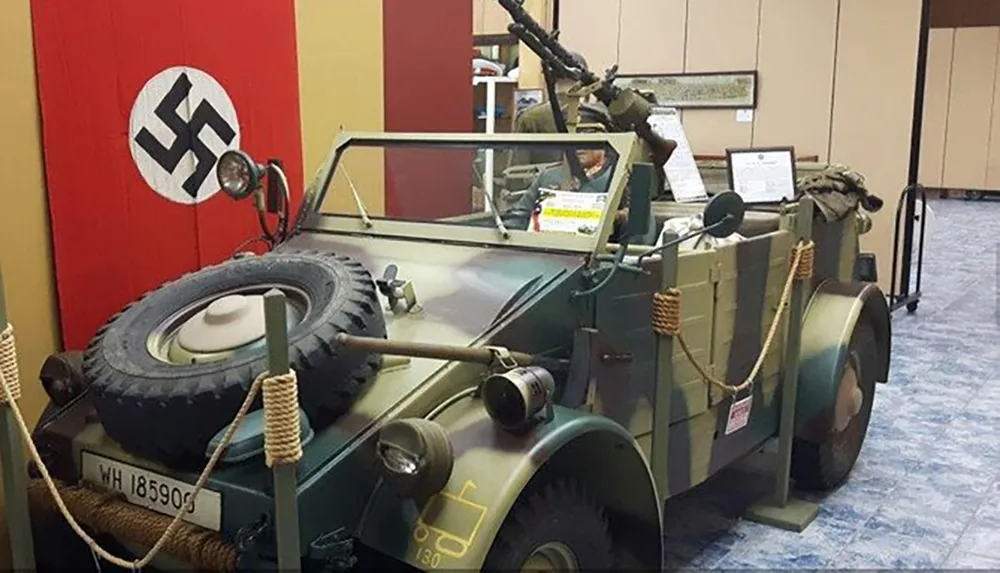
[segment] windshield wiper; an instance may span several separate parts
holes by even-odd
[[[372,228],[373,224],[354,184],[345,165],[342,168],[345,176],[350,187],[358,209],[364,225],[368,228]]]
[[[503,238],[508,239],[510,238],[510,234],[503,222],[500,216],[499,211],[493,197],[492,191],[487,191],[484,184],[483,192],[491,207],[491,211],[493,215],[494,221]]]

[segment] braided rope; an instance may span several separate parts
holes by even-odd
[[[793,259],[785,282],[777,312],[773,318],[761,350],[751,371],[740,385],[731,385],[713,376],[700,364],[687,344],[681,332],[680,289],[671,288],[662,293],[653,293],[652,326],[654,333],[660,336],[670,336],[676,338],[687,358],[704,380],[728,393],[735,395],[752,386],[774,341],[781,318],[790,298],[792,285],[795,280],[805,280],[812,276],[814,259],[814,242],[800,243],[793,248]]]
[[[158,539],[143,558],[131,561],[125,560],[112,554],[99,545],[80,525],[69,510],[56,485],[31,438],[31,433],[16,402],[19,390],[16,360],[10,361],[16,354],[12,327],[9,323],[0,335],[0,386],[4,402],[10,406],[32,459],[36,465],[58,509],[78,537],[99,557],[118,567],[138,570],[149,564],[184,524],[182,520],[184,513],[193,509],[194,502],[207,483],[209,476],[230,444],[235,432],[252,405],[256,396],[269,373],[263,373],[255,379],[248,391],[245,399],[223,436],[220,445],[216,448],[195,484],[190,503],[180,509]],[[282,404],[283,398],[279,397],[277,403]],[[8,364],[13,365],[9,374]],[[265,428],[265,443],[267,440],[267,432]]]
[[[0,405],[18,400],[21,396],[21,388],[19,376],[16,347],[12,326],[8,323],[0,334],[0,375],[6,390],[0,398]]]
[[[272,468],[274,464],[287,464],[296,463],[302,456],[296,373],[291,369],[288,373],[266,378],[263,384],[263,398],[265,417],[265,453],[267,466]]]

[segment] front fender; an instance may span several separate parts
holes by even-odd
[[[810,426],[810,422],[827,413],[834,405],[843,368],[847,357],[849,344],[856,325],[862,320],[869,321],[874,328],[878,352],[878,367],[876,381],[887,382],[891,345],[891,332],[889,307],[883,292],[874,283],[845,283],[830,279],[823,282],[817,287],[809,302],[803,320],[800,355],[799,385],[796,403],[796,437],[814,441],[820,438]]]
[[[448,486],[425,502],[402,498],[383,482],[376,488],[358,532],[361,543],[419,569],[480,570],[508,511],[526,489],[543,480],[564,476],[576,478],[606,507],[613,524],[628,529],[621,542],[645,553],[634,557],[659,567],[662,562],[662,518],[655,485],[642,452],[628,431],[608,418],[557,406],[553,420],[524,436],[515,436],[496,427],[477,398],[470,398],[453,405],[435,419],[447,428],[454,450],[455,464]]]

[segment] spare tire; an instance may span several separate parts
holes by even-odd
[[[378,370],[381,356],[343,348],[334,341],[338,334],[385,338],[386,328],[374,281],[362,264],[344,256],[317,252],[285,251],[224,262],[166,283],[127,306],[99,330],[84,353],[84,373],[91,383],[95,408],[107,435],[133,454],[177,466],[203,463],[207,446],[212,437],[232,420],[254,379],[268,369],[267,348],[262,335],[251,342],[220,351],[191,350],[178,342],[184,338],[180,326],[194,317],[207,322],[208,305],[224,296],[235,295],[228,300],[252,301],[252,311],[259,316],[262,299],[256,297],[275,287],[286,293],[289,318],[289,360],[298,377],[300,403],[315,430],[326,426],[349,409],[355,397]],[[254,407],[261,407],[260,395]]]

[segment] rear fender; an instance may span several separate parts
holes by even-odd
[[[835,402],[839,383],[847,356],[849,343],[856,325],[862,320],[869,321],[874,328],[878,352],[878,367],[876,381],[887,383],[891,345],[891,329],[888,303],[882,291],[873,283],[845,283],[830,279],[823,282],[817,287],[808,304],[803,321],[800,356],[799,385],[796,403],[796,437],[813,441],[821,440],[821,425],[815,422],[829,413]]]
[[[553,478],[571,477],[579,481],[607,511],[613,531],[621,532],[615,541],[627,547],[633,557],[658,570],[662,559],[662,518],[655,485],[643,454],[629,432],[606,417],[557,406],[553,420],[524,436],[515,436],[496,427],[478,399],[470,398],[448,408],[434,420],[446,426],[454,449],[455,464],[448,486],[427,501],[404,500],[383,481],[375,490],[357,534],[363,544],[419,569],[480,570],[505,517],[522,494]]]

